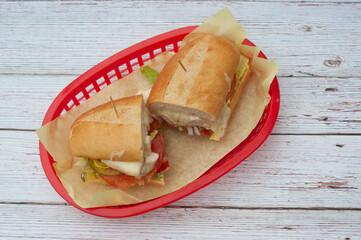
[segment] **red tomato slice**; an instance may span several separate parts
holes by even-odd
[[[149,133],[150,133],[154,130],[160,130],[161,126],[159,121],[157,119],[153,119],[153,120],[150,125],[150,128]]]
[[[209,130],[205,129],[201,132],[200,133],[200,134],[208,136],[211,136],[212,134],[213,133]]]
[[[158,153],[159,157],[159,162],[160,164],[158,168],[157,167],[157,172],[162,172],[168,169],[169,165],[167,157],[164,150],[164,141],[163,136],[161,131],[160,131],[153,140],[151,146],[152,153],[153,152]]]
[[[164,139],[162,134],[160,122],[158,120],[154,119],[151,124],[150,128],[150,132],[155,131],[153,130],[158,130],[158,134],[156,136],[153,140],[151,144],[151,151],[159,154],[159,158],[161,160],[160,165],[157,172],[162,172],[168,169],[169,165],[168,161],[167,156],[165,153],[164,144]]]
[[[107,176],[99,175],[103,180],[112,186],[119,189],[125,189],[135,185],[142,185],[146,182],[149,182],[153,177],[155,173],[163,171],[167,169],[169,165],[168,160],[164,151],[164,141],[162,133],[161,134],[160,123],[155,118],[150,127],[150,134],[154,130],[158,130],[159,134],[156,135],[151,144],[151,151],[157,153],[158,153],[159,157],[153,169],[145,176],[139,179],[122,173],[118,175],[114,176]]]
[[[125,189],[137,184],[141,185],[144,183],[144,179],[142,178],[138,179],[132,176],[127,175],[122,173],[118,174],[120,175],[112,176],[107,176],[99,175],[103,180],[112,186],[119,189]]]

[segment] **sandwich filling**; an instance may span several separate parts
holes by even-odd
[[[145,183],[149,183],[164,186],[164,179],[163,172],[168,169],[169,165],[167,157],[165,153],[163,136],[161,130],[159,120],[158,122],[155,118],[150,125],[150,129],[148,129],[146,139],[144,146],[144,154],[145,158],[143,162],[123,162],[107,160],[82,159],[75,164],[83,166],[84,171],[81,177],[84,182],[96,182],[104,184],[108,184],[119,189],[125,189],[135,185],[142,185]]]
[[[146,107],[142,113],[143,124],[142,122],[142,136],[143,142],[142,146],[143,154],[143,161],[139,162],[119,161],[113,161],[113,154],[111,155],[110,160],[101,160],[101,162],[112,168],[113,168],[125,174],[139,178],[149,173],[153,168],[159,156],[158,154],[151,151],[151,137],[149,134],[150,124],[152,119],[147,108]],[[119,159],[124,154],[124,150],[123,152],[117,153]]]
[[[156,153],[152,152],[150,150],[151,137],[149,135],[145,137],[147,142],[144,148],[148,150],[144,152],[146,156],[143,162],[126,162],[107,160],[101,160],[101,162],[110,167],[130,176],[135,176],[133,177],[139,178],[145,175],[151,171],[159,157],[160,156]]]

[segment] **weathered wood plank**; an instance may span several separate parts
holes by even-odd
[[[228,209],[176,208],[162,208],[146,214],[126,219],[108,219],[87,215],[69,206],[25,205],[8,205],[0,204],[0,235],[1,239],[35,238],[40,239],[162,239],[267,239],[271,240],[288,239],[359,239],[361,235],[360,211],[320,211],[288,210],[250,210]]]
[[[236,168],[214,183],[194,194],[172,205],[177,206],[204,206],[235,207],[290,207],[313,208],[318,207],[341,208],[361,208],[361,166],[360,162],[361,150],[360,146],[361,136],[276,136],[272,135],[261,148]],[[46,179],[39,159],[37,138],[34,132],[10,131],[0,131],[0,183],[0,202],[25,202],[60,203],[64,202],[55,192]]]
[[[357,53],[361,51],[360,37],[360,3],[344,3],[260,2],[228,1],[226,5],[222,2],[212,1],[159,1],[85,2],[40,2],[2,2],[0,10],[0,51],[2,56],[0,60],[0,73],[45,74],[80,74],[102,60],[119,51],[140,41],[160,33],[184,26],[200,24],[208,17],[227,5],[247,31],[249,39],[261,47],[268,56],[280,65],[279,75],[284,76],[292,75],[297,76],[315,75],[320,76],[360,76],[361,60]]]
[[[281,96],[281,107],[278,121],[273,133],[291,134],[317,133],[328,134],[356,133],[361,134],[361,80],[357,78],[341,79],[343,78],[314,78],[312,77],[300,78],[279,77]],[[62,89],[77,76],[55,76],[33,75],[0,75],[0,128],[21,129],[36,129],[40,127],[45,114],[52,101]]]
[[[33,131],[14,131],[0,130],[0,204],[0,227],[0,239],[32,238],[59,239],[238,239],[361,239],[361,164],[361,136],[296,136],[291,134],[361,134],[361,73],[360,45],[361,1],[331,0],[324,2],[309,0],[300,2],[296,0],[257,1],[247,0],[222,2],[212,1],[157,1],[55,2],[51,1],[15,2],[0,2],[0,129],[38,129],[49,105],[56,95],[71,81],[95,64],[126,47],[152,36],[179,27],[198,24],[217,11],[227,5],[247,31],[249,39],[261,47],[267,55],[280,65],[281,108],[280,115],[274,133],[291,135],[272,135],[259,150],[231,172],[204,189],[167,207],[134,218],[113,220],[99,218],[85,214],[68,205],[64,205],[64,200],[52,189],[43,172],[39,158],[37,137]],[[314,209],[344,209],[340,210],[318,210]]]

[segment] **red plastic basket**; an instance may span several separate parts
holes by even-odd
[[[211,183],[228,172],[240,163],[256,150],[266,139],[269,135],[276,121],[278,115],[280,100],[280,96],[277,78],[275,77],[269,91],[271,97],[271,101],[265,109],[263,115],[258,124],[246,140],[241,143],[218,162],[210,169],[200,177],[193,182],[178,190],[158,198],[137,204],[109,207],[90,208],[86,209],[79,207],[70,197],[58,178],[53,167],[54,160],[39,140],[40,156],[43,168],[48,179],[53,187],[63,199],[75,207],[87,213],[104,217],[116,218],[133,216],[147,212],[171,203],[189,195]],[[167,32],[138,43],[114,55],[95,66],[76,79],[60,92],[49,108],[44,118],[43,125],[51,121],[64,112],[69,111],[73,106],[78,105],[106,86],[119,79],[127,75],[150,59],[154,58],[158,54],[165,51],[172,51],[177,52],[182,39],[198,26],[190,26]],[[246,39],[243,44],[253,46],[255,45]],[[266,58],[264,54],[260,52],[259,57]]]

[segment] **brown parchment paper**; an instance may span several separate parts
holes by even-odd
[[[190,136],[175,129],[163,127],[165,141],[170,167],[165,173],[166,187],[148,184],[141,186],[136,186],[126,190],[115,189],[111,187],[96,183],[82,183],[80,176],[83,170],[79,167],[74,165],[69,146],[69,130],[74,120],[82,113],[96,106],[108,101],[110,95],[114,98],[119,98],[136,94],[140,90],[150,89],[151,83],[137,70],[125,78],[112,84],[93,96],[85,102],[37,130],[37,134],[45,147],[57,162],[55,166],[59,178],[69,194],[78,205],[84,208],[131,204],[153,199],[174,191],[195,180],[247,137],[257,124],[264,110],[270,99],[268,92],[271,83],[277,71],[277,63],[256,57],[261,49],[255,47],[251,47],[238,44],[240,51],[251,59],[251,74],[243,90],[239,100],[230,119],[225,137],[219,142],[211,141],[207,136]],[[193,31],[213,33],[241,43],[246,35],[227,8],[226,8],[211,17],[204,23]],[[171,54],[163,54],[156,57],[149,65],[156,70],[160,71]]]

